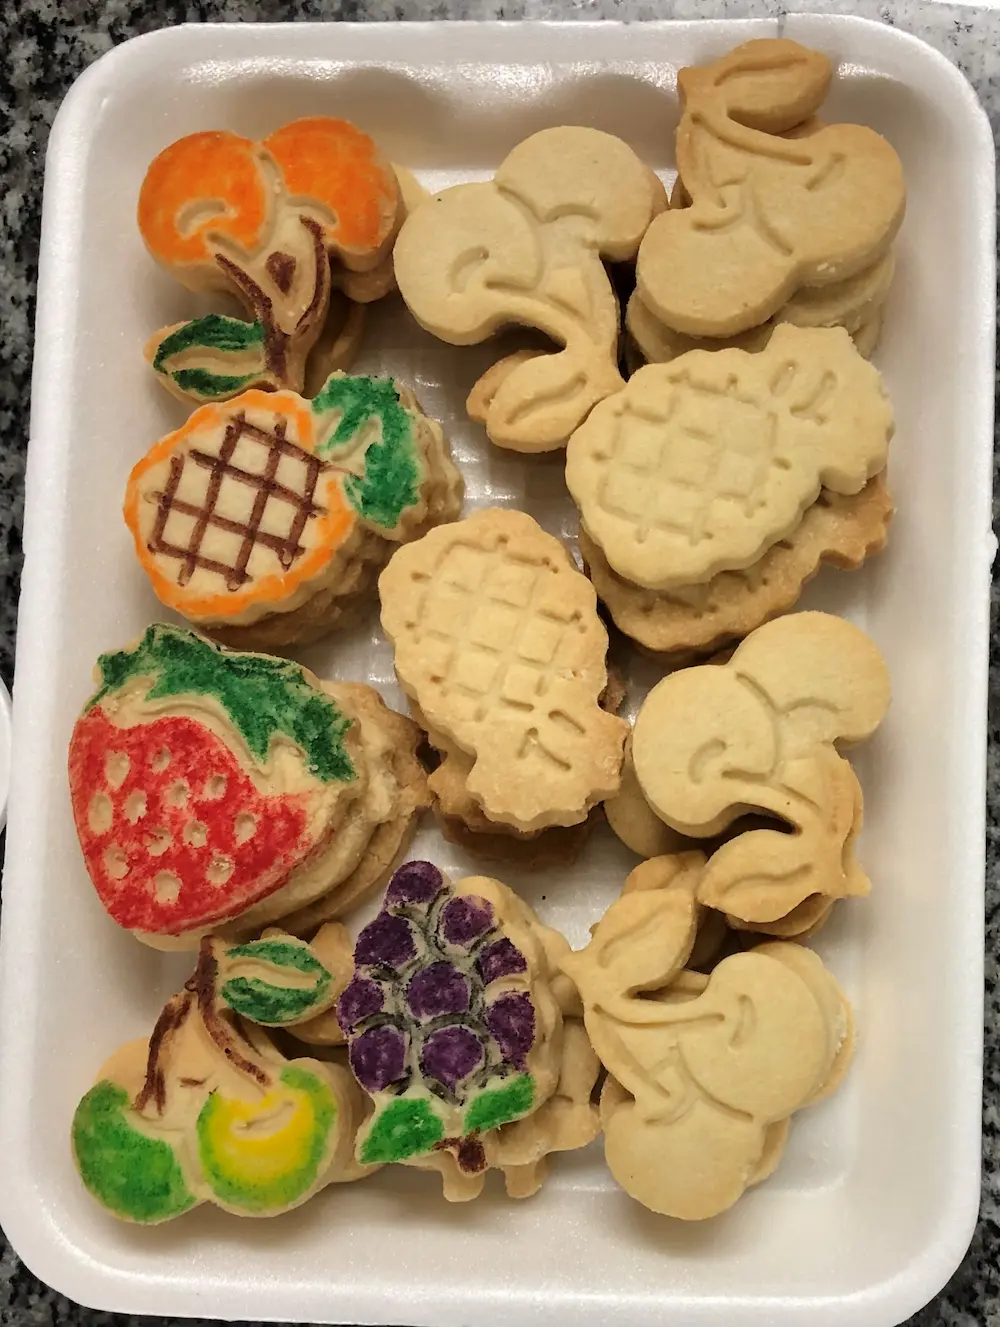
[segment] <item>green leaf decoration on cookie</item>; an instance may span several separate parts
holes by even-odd
[[[333,976],[312,954],[304,942],[283,941],[264,939],[228,948],[224,956],[225,965],[240,960],[252,961],[274,969],[274,980],[266,980],[259,977],[233,976],[224,981],[220,989],[221,998],[235,1011],[255,1023],[265,1026],[280,1026],[296,1023],[311,1013],[326,998]],[[308,986],[287,984],[292,973],[310,978]]]
[[[157,347],[152,360],[152,367],[159,374],[169,377],[182,392],[201,401],[225,400],[267,377],[264,356],[264,329],[260,322],[249,323],[237,318],[211,314],[180,325],[166,334]],[[183,357],[209,361],[211,368],[202,363],[186,364],[173,362]]]
[[[348,498],[362,518],[385,529],[395,529],[404,510],[418,502],[421,466],[418,459],[414,418],[402,404],[394,380],[333,374],[313,400],[312,409],[316,415],[337,411],[341,415],[333,432],[316,450],[322,457],[330,457],[339,448],[348,448],[375,419],[380,425],[379,435],[364,450],[364,475],[351,475],[344,483]]]
[[[174,1217],[194,1206],[197,1200],[190,1191],[174,1151],[166,1141],[153,1138],[133,1127],[128,1118],[130,1102],[126,1089],[106,1078],[89,1090],[77,1106],[72,1125],[72,1145],[77,1164],[86,1187],[110,1212],[129,1220],[150,1225]]]
[[[426,1098],[398,1098],[382,1111],[363,1143],[359,1159],[362,1164],[385,1164],[403,1161],[409,1157],[431,1151],[444,1137],[443,1125]]]
[[[87,703],[87,711],[136,677],[152,678],[147,700],[184,695],[210,695],[220,704],[258,762],[266,761],[271,741],[277,734],[287,737],[304,751],[310,772],[322,782],[351,781],[357,776],[342,740],[353,722],[343,714],[331,698],[308,682],[301,666],[289,661],[258,654],[228,652],[188,629],[160,623],[148,627],[137,647],[99,656],[98,665],[103,685]]]
[[[534,1102],[535,1082],[531,1075],[521,1075],[501,1088],[485,1092],[474,1098],[465,1116],[464,1133],[484,1132],[521,1117],[530,1111]]]

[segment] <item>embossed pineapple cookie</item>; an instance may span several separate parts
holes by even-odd
[[[280,1053],[270,1033],[323,1017],[351,978],[350,947],[341,926],[323,928],[310,945],[272,929],[256,940],[234,946],[213,935],[202,939],[195,973],[163,1009],[150,1037],[125,1044],[109,1058],[74,1112],[70,1139],[76,1166],[89,1193],[115,1217],[141,1224],[161,1224],[207,1201],[240,1216],[272,1216],[302,1204],[324,1186],[363,1178],[374,1170],[355,1161],[355,1138],[371,1108],[345,1064]],[[336,968],[328,965],[331,952],[340,956]]]
[[[641,244],[627,320],[631,340],[650,362],[665,362],[693,348],[728,347],[759,351],[783,321],[805,327],[843,326],[855,339],[860,353],[870,355],[875,348],[894,267],[891,246],[904,216],[905,190],[901,162],[889,143],[868,127],[849,124],[825,125],[813,119],[829,89],[833,70],[826,57],[785,38],[750,41],[704,67],[681,69],[678,79],[682,113],[676,136],[677,184],[670,208],[653,220]]]
[[[618,697],[608,702],[607,633],[597,613],[594,589],[576,568],[564,546],[523,512],[486,508],[398,550],[379,579],[383,626],[394,647],[397,674],[413,705],[414,715],[444,759],[430,781],[445,831],[459,835],[464,846],[531,865],[566,858],[578,845],[593,807],[618,791],[627,724],[601,706],[617,707]]]
[[[389,710],[374,690],[361,684],[321,683],[302,666],[266,655],[228,652],[185,628],[155,624],[136,643],[97,660],[97,689],[74,726],[69,752],[70,795],[81,849],[97,894],[112,919],[155,948],[192,949],[208,931],[245,936],[278,919],[288,918],[285,928],[304,932],[341,915],[386,881],[430,797],[416,754],[420,733],[414,722]]]
[[[636,870],[595,928],[588,947],[563,958],[563,968],[576,984],[583,1004],[586,1031],[607,1073],[599,1106],[606,1161],[615,1179],[630,1196],[654,1212],[684,1220],[703,1220],[723,1212],[779,1166],[792,1114],[825,1098],[843,1081],[853,1056],[854,1028],[850,1005],[819,957],[798,943],[771,942],[721,959],[708,974],[693,970],[706,859],[698,852],[655,858]]]
[[[598,1112],[591,1099],[600,1067],[582,1025],[577,990],[558,968],[570,948],[561,935],[541,924],[528,906],[501,882],[479,876],[451,885],[430,862],[408,862],[391,879],[381,912],[357,937],[354,976],[336,1003],[336,1018],[347,1037],[350,1065],[361,1087],[373,1098],[374,1110],[357,1137],[357,1158],[360,1166],[399,1163],[440,1172],[446,1199],[460,1202],[479,1196],[489,1167],[503,1171],[509,1197],[530,1197],[544,1181],[549,1153],[583,1147],[598,1134]]]
[[[159,440],[131,471],[123,510],[141,564],[161,602],[235,647],[281,649],[354,624],[373,597],[375,578],[396,544],[419,537],[435,524],[456,518],[461,508],[463,485],[439,425],[423,414],[409,390],[394,380],[334,373],[311,401],[289,391],[248,390],[228,402],[199,407],[181,428]]]
[[[490,440],[502,447],[529,453],[559,449],[595,403],[622,386],[618,368],[619,312],[616,295],[602,260],[633,260],[649,223],[665,204],[661,183],[624,142],[601,131],[580,126],[545,129],[520,143],[503,161],[491,182],[466,184],[447,189],[416,208],[402,226],[394,248],[396,278],[404,300],[418,322],[437,337],[457,346],[481,342],[508,324],[541,330],[560,348],[550,353],[519,353],[498,362],[471,391],[469,415],[484,422]]]
[[[826,613],[802,612],[773,620],[746,637],[728,662],[678,670],[655,685],[640,708],[633,730],[632,753],[636,777],[645,802],[672,829],[691,838],[709,839],[727,831],[731,836],[709,856],[697,890],[699,902],[726,915],[730,927],[791,938],[815,931],[837,899],[867,895],[872,885],[854,854],[863,812],[862,790],[850,763],[837,751],[837,744],[852,744],[871,736],[887,712],[890,692],[888,672],[877,646],[855,625]]]
[[[225,292],[242,302],[251,321],[215,313],[161,329],[149,340],[144,353],[162,383],[176,396],[198,402],[226,400],[249,388],[302,390],[307,375],[320,387],[331,370],[348,368],[360,341],[363,306],[394,289],[391,246],[405,212],[404,191],[415,201],[421,192],[406,172],[398,174],[366,134],[346,121],[322,116],[296,120],[257,143],[225,130],[191,134],[166,147],[149,166],[138,197],[138,225],[151,255],[189,289]]]
[[[716,650],[791,607],[822,562],[853,570],[884,546],[893,509],[884,475],[894,419],[879,373],[861,357],[842,328],[801,328],[782,324],[763,350],[691,351],[670,362],[640,368],[622,390],[599,404],[569,440],[566,481],[581,514],[580,551],[598,594],[619,629],[647,651],[672,664]]]

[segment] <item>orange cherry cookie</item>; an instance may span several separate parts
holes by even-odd
[[[331,288],[341,288],[353,300],[351,274],[365,274],[365,284],[383,295],[391,286],[391,246],[404,212],[397,174],[369,136],[345,120],[319,116],[293,121],[257,143],[227,130],[191,134],[166,147],[150,164],[140,190],[137,219],[144,240],[152,256],[191,290],[218,290],[239,298],[253,321],[215,314],[163,328],[147,344],[146,355],[159,378],[175,395],[200,401],[227,399],[251,386],[302,390],[307,358],[331,313]]]

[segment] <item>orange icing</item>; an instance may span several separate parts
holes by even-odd
[[[308,403],[291,391],[264,392],[253,388],[225,403],[209,403],[198,408],[181,428],[161,438],[133,468],[128,481],[123,509],[124,518],[133,536],[137,556],[162,603],[184,615],[207,619],[222,619],[236,615],[254,604],[276,604],[291,595],[301,584],[319,575],[348,537],[357,522],[357,512],[348,504],[340,482],[330,482],[317,492],[317,501],[327,508],[316,520],[315,532],[316,546],[306,552],[287,570],[259,578],[241,590],[209,594],[196,594],[161,572],[140,531],[139,516],[142,480],[148,471],[166,459],[188,439],[203,429],[225,428],[225,421],[239,411],[261,409],[287,419],[287,438],[309,452],[315,452],[316,440],[313,415]]]
[[[208,233],[225,234],[249,253],[258,244],[268,211],[267,185],[255,156],[255,143],[227,131],[206,131],[186,136],[167,147],[152,162],[143,181],[138,202],[138,226],[151,252],[164,263],[183,266],[213,260],[207,241]],[[206,206],[205,216],[199,220],[194,212],[191,227],[177,225],[187,207],[196,209],[201,202]],[[213,214],[209,210],[214,201],[224,209]]]
[[[347,250],[376,250],[392,231],[399,198],[398,182],[390,164],[385,162],[372,139],[348,121],[326,117],[311,117],[298,120],[278,129],[261,143],[278,164],[290,195],[319,201],[335,215],[335,224],[325,226],[328,239]]]

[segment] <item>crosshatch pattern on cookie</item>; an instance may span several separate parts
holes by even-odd
[[[172,458],[167,487],[157,496],[158,512],[149,543],[150,551],[180,560],[176,583],[184,587],[198,568],[218,574],[233,591],[252,579],[246,568],[257,543],[273,551],[286,571],[305,550],[301,538],[308,522],[326,510],[313,500],[324,463],[286,438],[286,420],[277,418],[273,432],[250,422],[242,411],[228,424],[217,456],[196,448]],[[236,555],[231,564],[205,554],[201,547],[210,526],[233,535]],[[248,487],[254,496],[246,522],[223,515],[219,506],[226,506],[227,487]],[[206,471],[208,476],[203,503],[199,504],[180,496],[185,473],[193,465]],[[279,467],[288,482],[293,478],[281,461],[289,459],[302,486],[295,488],[278,480]],[[273,528],[265,529],[265,518]]]
[[[412,580],[424,587],[413,621],[424,622],[421,633],[424,660],[433,685],[457,704],[464,717],[481,724],[499,707],[524,718],[525,726],[519,756],[534,748],[562,769],[567,763],[551,730],[565,724],[578,729],[575,719],[561,711],[548,712],[544,698],[556,670],[556,660],[566,633],[586,631],[579,608],[570,607],[556,595],[546,573],[554,567],[551,558],[531,558],[511,549],[503,538],[495,551],[486,551],[464,542],[449,548],[436,573],[413,572]]]

